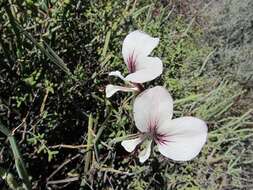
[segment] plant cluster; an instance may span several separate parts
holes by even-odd
[[[158,44],[160,38],[154,38],[143,32],[136,30],[127,35],[123,43],[122,52],[124,60],[130,74],[124,78],[119,71],[114,71],[109,73],[110,76],[116,76],[128,83],[130,87],[125,87],[110,85],[106,85],[106,96],[111,97],[116,91],[137,91],[140,93],[134,101],[133,108],[135,122],[140,134],[136,134],[134,139],[124,141],[120,144],[129,152],[132,152],[137,146],[141,146],[143,150],[140,151],[139,155],[139,159],[141,163],[145,162],[150,156],[153,142],[155,142],[159,151],[165,156],[177,161],[186,161],[192,159],[199,153],[207,138],[207,126],[202,120],[192,117],[184,117],[172,120],[173,110],[173,101],[171,96],[164,87],[158,86],[145,90],[142,83],[153,80],[161,74],[163,69],[162,62],[159,58],[148,56],[151,52]]]

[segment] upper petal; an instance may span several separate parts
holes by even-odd
[[[161,86],[157,86],[146,90],[136,97],[133,107],[134,117],[135,123],[138,129],[142,132],[149,132],[151,127],[154,125],[160,126],[165,120],[170,119],[172,118],[173,110],[173,101],[171,96],[165,88]]]
[[[142,142],[142,138],[140,137],[137,138],[128,140],[126,140],[122,141],[121,144],[125,149],[126,151],[130,152],[134,151],[134,150],[138,144],[140,144]]]
[[[108,98],[110,97],[114,94],[119,91],[129,92],[138,91],[138,88],[136,87],[130,87],[132,88],[128,87],[124,87],[115,85],[112,85],[110,84],[106,86],[106,97]]]
[[[158,150],[165,156],[174,160],[181,161],[185,161],[190,160],[197,156],[205,143],[207,138],[207,126],[205,122],[197,118],[191,117],[183,117],[175,119],[166,121],[159,127],[157,132],[162,136],[160,143],[158,141]]]
[[[132,32],[127,35],[123,42],[122,52],[125,63],[127,63],[127,61],[131,55],[132,56],[134,57],[139,56],[148,56],[154,48],[158,45],[159,41],[159,38],[154,38],[147,34],[141,31],[137,30]]]
[[[162,74],[163,68],[162,61],[157,57],[139,57],[136,62],[136,68],[135,72],[132,73],[127,76],[126,76],[125,80],[130,81],[136,83],[142,83],[150,81],[156,78]]]

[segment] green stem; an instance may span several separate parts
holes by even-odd
[[[87,153],[85,158],[85,162],[84,171],[86,174],[89,170],[89,168],[91,160],[92,152],[91,153],[92,143],[93,145],[92,141],[93,141],[92,135],[93,119],[92,114],[89,115],[88,126],[88,132],[87,147],[86,149]]]

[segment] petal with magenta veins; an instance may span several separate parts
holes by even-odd
[[[137,96],[134,102],[133,108],[134,116],[135,123],[140,132],[150,132],[150,127],[156,127],[160,125],[169,118],[170,119],[172,118],[173,110],[173,101],[171,96],[165,88],[161,86],[157,86],[146,90]]]
[[[128,81],[135,83],[142,83],[150,81],[156,78],[162,74],[163,68],[162,61],[157,57],[141,57],[137,59],[136,65],[135,72],[134,72],[130,74],[125,77],[125,80]]]
[[[122,51],[123,57],[126,65],[131,57],[133,63],[137,57],[142,56],[148,56],[152,51],[158,44],[159,42],[159,38],[154,38],[147,34],[147,33],[137,30],[132,32],[127,35],[123,42]]]
[[[171,159],[178,161],[185,161],[190,160],[197,156],[201,150],[207,139],[207,126],[205,122],[197,118],[191,117],[182,117],[175,119],[166,121],[157,129],[157,133],[163,136],[158,143],[158,150],[165,156]]]

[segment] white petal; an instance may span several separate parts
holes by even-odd
[[[125,140],[121,142],[121,144],[125,149],[126,151],[130,152],[134,151],[134,150],[138,144],[140,144],[142,142],[142,138],[139,137],[139,138],[129,140]]]
[[[122,52],[125,63],[127,63],[127,59],[130,58],[128,57],[134,54],[135,56],[133,57],[140,56],[148,56],[154,48],[158,45],[159,41],[159,38],[154,38],[147,34],[141,31],[137,30],[136,30],[127,35],[123,42]]]
[[[173,110],[173,101],[171,96],[165,88],[160,86],[155,86],[157,87],[151,88],[146,90],[136,97],[133,107],[134,117],[135,123],[138,129],[142,132],[149,132],[150,128],[150,124],[151,125],[157,124],[157,126],[161,125],[165,120],[170,119],[172,118]]]
[[[122,75],[120,71],[113,71],[108,74],[110,76],[114,76],[118,77],[123,80],[125,80],[125,79]]]
[[[162,74],[163,68],[162,62],[159,58],[155,57],[141,57],[137,59],[136,66],[136,70],[135,72],[130,74],[127,76],[126,76],[125,80],[130,81],[136,83],[142,83],[150,81],[156,78]]]
[[[185,161],[190,160],[197,156],[205,143],[207,138],[207,126],[204,121],[197,118],[191,117],[183,117],[175,119],[166,121],[159,129],[158,127],[158,133],[165,135],[162,143],[158,143],[158,150],[165,156],[171,159],[178,161]]]
[[[152,142],[153,141],[149,140],[146,145],[146,146],[139,154],[139,161],[142,163],[146,161],[149,157],[151,153],[151,148]]]
[[[112,96],[114,94],[119,91],[129,92],[138,91],[138,88],[136,87],[131,87],[133,88],[128,87],[124,87],[115,85],[112,85],[110,84],[106,86],[106,97],[108,98]]]

